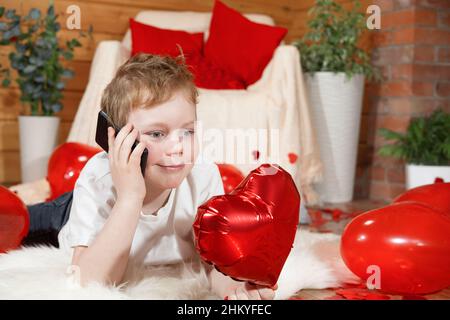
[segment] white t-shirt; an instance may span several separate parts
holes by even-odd
[[[140,217],[133,240],[130,253],[130,260],[136,263],[150,265],[170,264],[188,260],[197,255],[193,241],[192,225],[194,221],[198,206],[213,196],[224,194],[223,184],[217,165],[199,156],[191,171],[177,188],[172,189],[167,202],[155,215],[146,215],[141,212]],[[61,249],[68,251],[77,246],[89,246],[103,227],[115,203],[117,195],[112,180],[107,153],[102,152],[92,157],[85,165],[75,185],[69,220],[59,233],[58,238]]]

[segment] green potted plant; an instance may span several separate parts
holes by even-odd
[[[55,114],[62,110],[63,90],[65,86],[65,82],[74,75],[73,71],[63,66],[62,60],[71,60],[73,56],[73,50],[82,44],[75,38],[67,41],[63,48],[57,35],[61,28],[54,9],[52,0],[45,15],[38,9],[32,8],[27,15],[20,16],[15,9],[6,9],[0,6],[0,45],[9,46],[13,49],[8,56],[9,60],[9,66],[0,66],[0,74],[2,78],[2,86],[7,87],[11,84],[13,76],[20,90],[20,101],[23,108],[20,113],[19,120],[19,128],[21,155],[22,182],[26,182],[45,177],[47,170],[47,161],[57,142],[58,131],[60,119]],[[87,35],[80,32],[80,36]],[[14,75],[11,69],[15,70]]]
[[[359,11],[361,6],[360,1],[354,0],[352,10],[347,10],[333,0],[316,0],[315,4],[308,12],[312,17],[308,23],[309,30],[302,39],[298,40],[293,43],[299,49],[310,104],[313,122],[315,126],[324,169],[323,181],[316,187],[323,201],[332,203],[352,201],[353,192],[363,93],[365,79],[380,79],[379,71],[371,65],[369,54],[357,45],[362,34],[366,29],[366,21],[365,14]]]
[[[439,109],[435,111],[429,116],[414,118],[411,120],[405,133],[397,132],[383,128],[379,130],[379,133],[385,140],[393,142],[381,147],[378,152],[381,156],[388,156],[400,159],[406,161],[406,185],[407,189],[413,188],[421,185],[433,183],[436,178],[441,178],[446,181],[450,181],[450,114]]]

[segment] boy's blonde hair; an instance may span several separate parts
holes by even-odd
[[[129,113],[134,109],[140,106],[148,108],[165,102],[170,99],[175,92],[181,89],[185,91],[187,99],[194,104],[197,104],[198,92],[193,80],[193,76],[185,64],[182,56],[175,58],[164,56],[140,53],[132,57],[121,66],[113,79],[104,90],[101,101],[101,109],[108,114],[111,119],[116,126],[121,127],[125,125],[127,121]]]

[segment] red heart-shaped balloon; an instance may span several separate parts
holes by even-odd
[[[428,294],[450,286],[450,216],[435,210],[422,203],[414,202],[400,202],[378,209],[369,211],[356,217],[346,226],[341,239],[341,254],[344,261],[351,271],[365,280],[372,274],[368,270],[369,266],[379,267],[381,290],[392,293],[413,294]]]
[[[433,208],[437,210],[441,211],[450,215],[450,183],[438,183],[433,184],[425,185],[410,189],[399,196],[394,200],[394,203],[402,202],[407,201],[412,201],[424,203]]]
[[[235,187],[239,185],[239,184],[244,178],[244,177],[240,171],[234,166],[229,164],[217,164],[222,180],[223,185],[225,193],[230,193]]]
[[[264,164],[250,173],[230,194],[213,197],[199,207],[195,221],[193,225],[196,248],[203,260],[214,265],[221,272],[235,279],[270,287],[276,284],[280,273],[292,247],[299,219],[300,196],[292,178],[285,170],[278,166],[269,164]]]
[[[27,235],[29,227],[29,218],[28,211],[25,205],[19,197],[7,188],[0,186],[0,253],[2,253],[14,249],[20,245],[23,238]]]

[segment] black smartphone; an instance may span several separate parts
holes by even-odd
[[[115,135],[116,137],[121,128],[116,127],[109,117],[104,111],[100,111],[98,115],[97,127],[96,132],[96,137],[95,139],[98,145],[103,148],[108,153],[108,127],[113,127],[115,131]],[[144,177],[148,155],[148,150],[144,148],[141,158],[140,165],[142,174]],[[131,151],[132,152],[139,142],[137,139],[132,146]]]

